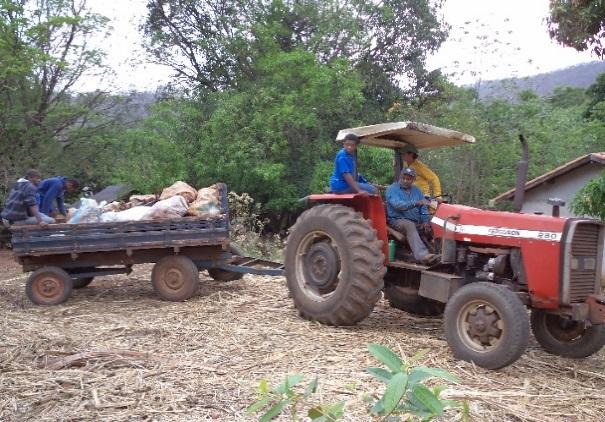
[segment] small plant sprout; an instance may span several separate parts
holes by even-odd
[[[284,381],[276,387],[271,389],[267,381],[263,379],[259,385],[259,395],[256,401],[250,405],[246,411],[246,415],[250,415],[262,411],[264,412],[259,419],[260,422],[267,422],[272,420],[286,410],[289,410],[292,421],[300,421],[299,414],[301,408],[308,407],[307,416],[312,422],[335,422],[342,418],[344,409],[344,402],[340,402],[330,405],[325,405],[321,404],[312,406],[308,403],[308,399],[316,392],[318,384],[317,378],[313,379],[307,386],[302,393],[296,388],[303,380],[303,375],[288,375]]]
[[[421,350],[411,358],[406,360],[402,359],[386,346],[372,343],[368,345],[369,352],[387,368],[372,367],[367,369],[370,374],[387,385],[382,397],[377,400],[368,396],[367,400],[371,406],[370,414],[380,418],[385,421],[429,421],[435,417],[442,416],[447,408],[460,408],[461,404],[455,401],[442,399],[439,394],[446,388],[441,386],[430,388],[422,383],[431,378],[437,378],[452,382],[458,382],[457,378],[445,370],[413,365],[427,355],[428,349]],[[469,412],[463,412],[464,421]]]

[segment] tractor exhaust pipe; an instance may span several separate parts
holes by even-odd
[[[529,157],[528,146],[525,138],[523,134],[519,134],[519,139],[521,143],[522,147],[522,156],[521,160],[517,163],[516,181],[514,198],[513,203],[513,212],[520,212],[522,208],[523,204],[525,190],[524,189],[527,177],[528,165]]]

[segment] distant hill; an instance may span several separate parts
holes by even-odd
[[[511,100],[516,100],[519,92],[526,90],[532,90],[541,96],[547,96],[551,94],[556,87],[567,87],[586,88],[594,83],[599,74],[605,72],[605,61],[595,61],[555,71],[522,78],[515,78],[487,81],[483,81],[477,86],[472,86],[478,89],[479,99],[498,98],[503,98]]]

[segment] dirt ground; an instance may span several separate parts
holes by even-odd
[[[259,381],[264,378],[274,386],[287,374],[302,373],[307,381],[319,376],[318,402],[330,403],[340,400],[346,401],[345,413],[347,421],[370,421],[362,394],[384,391],[364,369],[378,364],[367,352],[367,343],[375,342],[387,345],[403,355],[411,356],[423,347],[431,350],[421,364],[447,369],[461,379],[459,383],[450,385],[444,394],[449,398],[468,401],[473,421],[605,421],[605,350],[590,358],[576,361],[548,355],[532,340],[526,354],[513,365],[499,371],[489,371],[453,359],[446,344],[439,319],[416,318],[380,302],[371,316],[356,327],[333,328],[302,320],[297,316],[282,278],[246,276],[243,280],[224,283],[213,281],[204,273],[198,295],[183,304],[158,301],[149,282],[151,266],[137,266],[132,274],[100,278],[84,289],[76,290],[68,302],[60,306],[42,307],[32,305],[24,294],[25,277],[6,251],[0,251],[0,420],[163,420],[235,421],[256,419],[244,414],[245,409],[254,399]],[[459,420],[457,412],[451,411],[442,420]]]

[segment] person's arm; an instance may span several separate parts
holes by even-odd
[[[440,196],[442,192],[441,191],[441,186],[440,181],[437,175],[426,165],[416,159],[415,166],[418,176],[424,178],[431,187],[433,196]]]
[[[417,205],[415,200],[406,201],[401,199],[397,193],[395,189],[388,188],[386,193],[386,197],[388,204],[398,211],[406,211],[417,206]]]
[[[40,226],[44,226],[48,225],[48,223],[44,221],[40,213],[39,208],[37,205],[33,205],[29,207],[29,211],[31,215],[35,217],[37,221]]]
[[[354,179],[351,173],[343,173],[343,177],[344,179],[351,188],[352,189],[357,193],[364,195],[369,195],[369,193],[361,189],[358,184]]]
[[[65,208],[64,199],[64,191],[65,190],[61,189],[57,197],[57,207],[60,213],[64,216],[68,215],[67,214],[67,212]]]

